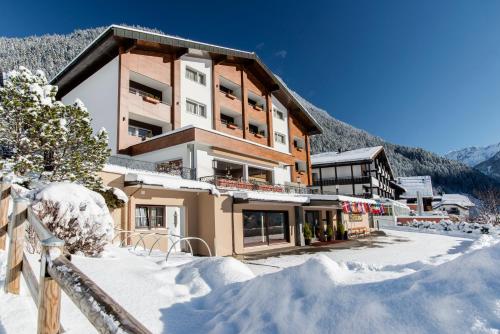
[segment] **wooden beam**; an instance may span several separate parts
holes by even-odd
[[[23,253],[23,259],[22,274],[24,278],[29,291],[36,306],[37,304],[38,306],[38,293],[39,295],[38,281],[29,263],[25,253]]]
[[[47,270],[51,277],[60,285],[62,289],[100,333],[114,333],[118,332],[127,333],[152,333],[137,320],[110,297],[89,278],[67,259],[63,255],[52,260],[52,265],[47,266]],[[77,285],[80,289],[74,289]]]
[[[6,239],[8,224],[8,209],[9,205],[10,195],[11,184],[8,182],[2,182],[0,185],[0,250],[5,250],[6,243]]]
[[[27,220],[27,207],[29,202],[28,199],[22,198],[14,198],[14,204],[10,222],[8,227],[9,241],[9,248],[8,252],[6,276],[4,289],[6,293],[20,294],[20,282],[22,267],[25,229],[25,223]]]
[[[50,253],[54,251],[61,250],[54,247],[42,246],[42,254],[40,266],[40,275],[38,293],[38,311],[37,334],[56,334],[60,333],[60,320],[61,298],[61,289],[58,284],[48,273],[47,269],[49,265]]]
[[[212,61],[213,65],[218,65],[226,61],[227,61],[228,57],[225,55],[215,55],[213,56],[212,57]]]
[[[177,50],[174,55],[174,59],[178,59],[189,52],[189,49],[187,48],[182,48],[178,50]]]

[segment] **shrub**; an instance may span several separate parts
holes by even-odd
[[[304,238],[307,239],[312,239],[312,234],[313,236],[312,229],[309,223],[305,223],[303,228]]]
[[[82,253],[88,256],[95,256],[100,254],[103,250],[105,245],[111,240],[113,233],[113,221],[110,215],[104,199],[101,195],[77,184],[64,182],[60,183],[56,182],[34,191],[30,195],[33,201],[32,208],[42,222],[59,238],[65,241],[65,249],[70,253]]]

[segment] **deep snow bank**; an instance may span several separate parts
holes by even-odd
[[[228,258],[214,257],[212,258],[204,258],[196,260],[182,266],[179,273],[176,277],[176,283],[190,286],[191,293],[198,294],[208,293],[212,290],[234,283],[246,281],[255,277],[252,271],[243,263],[233,258]]]
[[[396,279],[372,283],[353,285],[342,284],[342,277],[347,274],[348,269],[323,255],[316,256],[301,265],[287,268],[277,273],[260,276],[250,280],[230,285],[223,289],[216,289],[207,295],[184,304],[178,304],[163,310],[163,321],[169,325],[169,332],[211,333],[230,333],[234,332],[257,333],[281,332],[286,333],[409,333],[494,332],[500,328],[500,245],[489,237],[481,237],[470,251],[454,260],[435,267],[431,266],[416,273]],[[174,317],[183,313],[183,320]]]

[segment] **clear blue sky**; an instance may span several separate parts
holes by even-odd
[[[282,1],[145,1],[35,1],[29,2],[17,0],[3,3],[0,24],[0,36],[24,36],[49,33],[68,33],[75,29],[122,23],[154,27],[167,33],[193,39],[257,52],[262,59],[296,91],[337,118],[395,143],[421,147],[440,153],[471,145],[479,146],[500,142],[500,1]]]

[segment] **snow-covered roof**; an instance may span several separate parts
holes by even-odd
[[[378,203],[374,200],[348,196],[342,195],[337,195],[315,194],[308,194],[307,197],[311,200],[318,200],[331,201],[350,202],[359,203],[376,204]]]
[[[179,176],[175,176],[162,173],[132,169],[116,165],[106,164],[103,170],[104,172],[108,172],[122,174],[125,176],[125,182],[136,182],[149,185],[160,186],[166,189],[175,190],[191,189],[192,190],[201,190],[208,191],[215,195],[219,195],[220,193],[214,185],[209,183],[194,180],[184,179]]]
[[[368,160],[373,159],[383,148],[383,146],[377,146],[375,147],[370,147],[362,148],[354,150],[340,152],[327,152],[311,155],[311,162],[313,166],[315,165],[344,162]]]
[[[467,196],[459,194],[443,194],[440,201],[436,203],[433,203],[433,207],[435,208],[439,207],[443,205],[457,205],[462,207],[467,208],[475,206],[474,204]]]
[[[267,201],[276,202],[297,203],[301,204],[309,202],[309,198],[305,195],[299,195],[270,192],[245,191],[244,191],[235,191],[227,193],[234,198],[245,200]]]
[[[397,183],[401,186],[407,190],[404,193],[401,197],[404,198],[417,198],[417,192],[421,192],[420,193],[422,197],[433,197],[433,192],[431,178],[430,176],[414,176],[410,177],[397,177]]]

